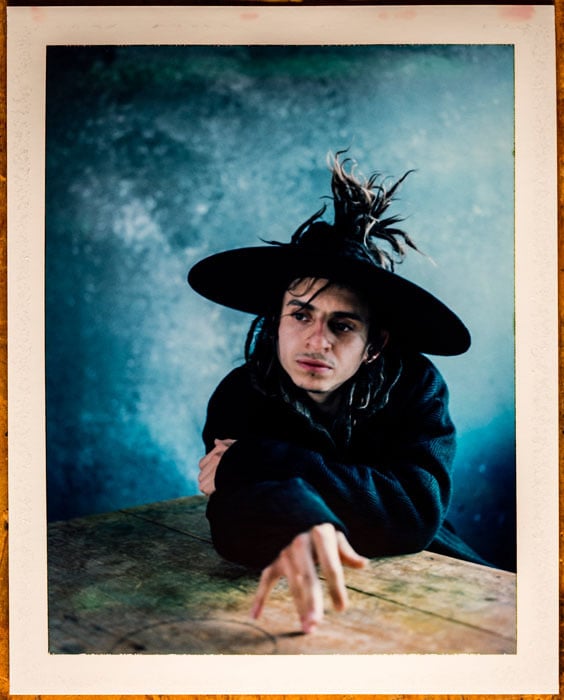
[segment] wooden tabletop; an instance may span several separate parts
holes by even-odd
[[[259,622],[248,617],[259,574],[223,560],[213,550],[204,513],[206,498],[195,496],[95,516],[50,524],[48,543],[49,599],[49,653],[308,654],[450,653],[515,653],[516,639],[515,602],[516,575],[427,552],[373,560],[365,570],[345,570],[350,603],[348,610],[338,614],[327,607],[325,620],[314,634],[304,635],[299,632],[299,622],[285,583],[278,583]]]

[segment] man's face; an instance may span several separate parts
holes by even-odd
[[[323,290],[328,280],[304,279],[284,295],[278,334],[278,358],[281,365],[297,387],[306,390],[311,399],[322,406],[329,406],[339,387],[355,374],[363,362],[369,360],[368,336],[369,328],[369,309],[354,292],[346,287],[332,285]]]

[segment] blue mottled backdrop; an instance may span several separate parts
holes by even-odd
[[[433,261],[415,254],[403,265],[402,273],[440,296],[461,315],[473,333],[473,347],[464,357],[435,359],[450,385],[452,413],[460,433],[451,521],[478,550],[501,566],[514,567],[515,513],[513,285],[513,55],[511,46],[147,47],[49,47],[47,68],[46,257],[47,491],[49,519],[61,519],[197,493],[197,464],[203,450],[200,437],[207,399],[220,378],[241,360],[249,316],[217,307],[196,296],[185,283],[187,270],[198,259],[219,249],[260,243],[259,237],[285,240],[330,191],[326,154],[347,146],[365,174],[377,170],[395,178],[414,167],[393,210],[407,217],[404,226]]]

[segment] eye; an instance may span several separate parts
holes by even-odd
[[[333,321],[331,324],[331,329],[336,333],[341,334],[345,334],[354,331],[355,327],[351,324],[343,321]]]
[[[308,316],[305,312],[301,310],[297,310],[291,314],[291,317],[298,321],[299,322],[303,322],[308,320]]]

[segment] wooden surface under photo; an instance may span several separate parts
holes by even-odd
[[[346,612],[334,613],[326,596],[326,615],[320,627],[311,635],[301,634],[298,617],[285,582],[280,582],[274,590],[259,621],[251,620],[250,611],[259,574],[221,559],[213,549],[205,513],[206,497],[195,496],[48,525],[49,651],[54,654],[257,654],[516,653],[515,574],[427,552],[372,560],[366,569],[345,571],[350,604]]]

